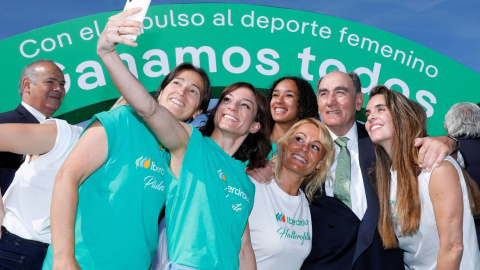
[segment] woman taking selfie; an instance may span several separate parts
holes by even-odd
[[[266,121],[268,107],[264,96],[247,83],[236,83],[229,86],[223,91],[215,108],[207,114],[207,123],[200,131],[190,125],[180,122],[164,107],[158,104],[149,94],[143,86],[129,71],[115,51],[115,46],[119,41],[131,46],[136,44],[117,35],[104,35],[98,40],[97,53],[108,70],[116,87],[126,100],[146,122],[164,147],[169,150],[170,158],[169,167],[172,173],[167,195],[166,214],[167,238],[169,253],[170,269],[235,269],[239,268],[254,269],[255,263],[250,243],[247,219],[253,205],[254,189],[253,183],[246,176],[242,162],[249,160],[249,168],[265,165],[265,158],[270,150]],[[111,18],[107,27],[113,34],[121,29],[121,34],[139,34],[140,23],[119,18]]]

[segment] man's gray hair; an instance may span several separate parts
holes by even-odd
[[[468,102],[463,102],[461,103],[454,104],[446,114],[445,117],[445,126],[447,129],[448,134],[454,137],[458,137],[462,136],[474,138],[480,138],[480,107],[475,104]]]
[[[361,82],[359,76],[354,72],[349,72],[347,73],[343,72],[351,78],[354,88],[354,96],[356,97],[361,91]],[[319,86],[321,82],[325,76],[322,76],[318,81],[316,86],[317,98],[318,99],[319,90]]]
[[[19,94],[21,98],[23,94],[23,86],[22,82],[25,78],[29,78],[32,82],[32,83],[36,84],[38,82],[36,82],[38,78],[38,74],[35,70],[35,68],[36,64],[41,63],[51,63],[55,65],[56,65],[55,62],[49,59],[39,59],[29,64],[22,70],[19,83]]]

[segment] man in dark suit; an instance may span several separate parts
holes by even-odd
[[[462,102],[452,106],[445,116],[445,120],[444,125],[449,135],[455,137],[459,142],[459,154],[457,160],[468,173],[476,182],[480,187],[480,108],[478,105],[467,102]],[[480,247],[480,216],[474,216],[478,242]]]
[[[355,73],[347,73],[336,71],[328,74],[319,80],[317,84],[317,92],[319,111],[322,121],[329,130],[333,140],[342,137],[346,137],[346,148],[348,149],[350,178],[347,191],[347,203],[342,196],[337,196],[338,192],[335,183],[338,179],[329,180],[325,183],[322,194],[318,193],[310,207],[312,219],[312,251],[303,264],[302,269],[342,269],[400,269],[404,269],[402,252],[398,249],[390,250],[385,250],[377,229],[379,210],[378,198],[373,187],[373,178],[368,176],[368,170],[375,161],[375,156],[372,143],[363,124],[356,122],[356,114],[362,107],[364,99],[359,78]],[[418,144],[424,143],[422,147],[427,153],[424,166],[428,169],[433,163],[444,159],[447,153],[454,148],[454,142],[448,138],[434,139],[423,138]],[[331,168],[331,173],[336,179],[337,165],[340,161],[339,156],[344,147],[335,145],[336,151],[335,160]],[[343,163],[340,170],[345,171]],[[419,163],[423,163],[423,154]]]
[[[45,59],[40,59],[26,66],[21,73],[19,87],[19,93],[22,99],[21,104],[14,110],[6,112],[0,114],[0,124],[7,123],[39,123],[52,116],[59,108],[63,100],[65,93],[64,85],[65,81],[63,73],[53,61]],[[0,182],[1,194],[4,194],[11,183],[17,170],[23,161],[23,156],[7,152],[0,152]]]

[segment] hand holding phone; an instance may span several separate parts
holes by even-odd
[[[140,7],[142,8],[140,12],[132,15],[126,18],[126,19],[135,20],[139,22],[143,22],[144,19],[147,11],[150,4],[151,0],[127,0],[124,10],[132,9],[133,8]],[[130,35],[122,35],[122,37],[124,37],[133,41],[135,41],[137,37],[136,35],[132,35],[128,34]]]

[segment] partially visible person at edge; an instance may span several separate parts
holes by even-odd
[[[334,158],[334,148],[332,139],[326,127],[317,120],[312,118],[308,118],[295,123],[278,141],[278,155],[273,159],[276,165],[274,181],[264,185],[254,180],[256,190],[254,204],[249,220],[251,239],[258,269],[300,269],[303,262],[310,252],[311,248],[312,223],[308,202],[313,200],[313,195],[321,188],[329,172],[329,168]],[[301,184],[306,186],[304,193],[300,188]]]
[[[480,185],[480,107],[475,104],[467,102],[462,102],[452,106],[445,116],[445,120],[444,125],[446,130],[449,135],[455,138],[459,141],[459,152],[457,160],[466,170],[471,177],[476,181],[477,185]],[[479,245],[480,245],[480,216],[476,215],[474,218],[477,236]]]
[[[57,176],[52,201],[52,244],[49,249],[44,265],[44,269],[64,269],[65,267],[89,269],[148,269],[157,246],[158,231],[157,226],[159,213],[165,204],[168,188],[169,178],[164,176],[168,170],[169,155],[142,118],[129,106],[119,106],[111,111],[97,114],[93,117],[79,141]],[[188,63],[182,63],[170,72],[163,80],[155,96],[155,100],[171,112],[172,116],[180,121],[189,121],[207,109],[211,92],[210,82],[204,71]],[[119,44],[127,41],[116,32],[117,27],[110,27],[120,24],[122,19],[134,12],[130,10],[111,17],[99,40],[100,45],[108,40],[107,36],[113,35]]]
[[[48,247],[51,242],[50,223],[50,211],[51,199],[55,176],[66,158],[78,140],[82,128],[70,125],[65,120],[48,119],[39,124],[0,124],[0,149],[3,150],[26,155],[25,160],[17,171],[11,185],[3,197],[0,196],[0,220],[2,224],[0,244],[0,269],[41,269]]]
[[[18,91],[22,101],[15,110],[5,112],[0,114],[0,124],[7,123],[39,123],[51,117],[60,107],[65,94],[65,88],[64,90],[65,81],[63,73],[59,67],[51,60],[47,59],[39,59],[27,65],[21,72]],[[1,195],[4,195],[11,183],[17,170],[24,161],[23,155],[10,152],[0,152],[0,183]]]
[[[250,160],[248,167],[265,166],[265,158],[270,150],[267,121],[268,109],[265,97],[248,83],[236,83],[227,87],[221,94],[219,104],[207,114],[207,121],[201,132],[191,126],[179,121],[164,107],[158,104],[148,93],[141,83],[128,70],[115,50],[116,43],[122,43],[135,46],[135,42],[121,38],[118,34],[140,33],[141,23],[123,19],[141,9],[132,9],[121,14],[111,17],[106,28],[109,33],[100,37],[97,46],[97,53],[109,72],[116,87],[125,99],[143,118],[162,144],[170,153],[170,167],[172,174],[168,182],[168,193],[166,209],[167,234],[169,247],[170,269],[235,269],[240,268],[255,269],[255,260],[249,237],[247,219],[253,205],[254,186],[245,173],[241,161]]]
[[[361,108],[364,100],[359,77],[354,73],[346,73],[339,71],[334,71],[321,78],[317,84],[317,93],[320,117],[328,129],[335,143],[335,160],[330,169],[334,181],[326,180],[322,194],[317,193],[310,205],[312,220],[312,250],[301,269],[403,269],[402,251],[398,250],[384,250],[377,228],[377,224],[379,209],[378,198],[372,185],[372,180],[367,178],[367,168],[376,161],[372,143],[362,123],[356,122],[356,114]],[[436,138],[429,137],[416,139],[416,146],[422,145],[419,152],[419,162],[425,170],[430,170],[434,163],[439,163],[444,160],[445,156],[453,151],[456,146],[455,142],[449,138],[444,136]],[[342,160],[341,170],[338,169],[339,160]],[[346,141],[341,148],[342,141]],[[336,181],[341,184],[335,185]]]
[[[366,107],[366,129],[375,146],[376,164],[375,169],[376,187],[378,192],[380,208],[378,227],[385,248],[399,248],[404,250],[404,259],[405,269],[480,269],[480,253],[477,241],[472,212],[480,213],[480,191],[474,181],[467,174],[463,174],[462,169],[452,157],[448,156],[445,161],[428,172],[422,171],[418,163],[418,148],[414,146],[414,138],[427,136],[426,129],[427,116],[425,111],[421,105],[407,98],[399,92],[393,91],[382,85],[378,85],[371,90],[370,97]]]

